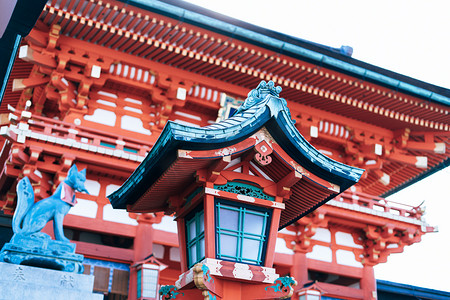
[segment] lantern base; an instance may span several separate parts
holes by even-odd
[[[211,276],[218,276],[228,278],[234,280],[245,280],[255,282],[272,283],[279,277],[274,268],[270,268],[226,261],[215,259],[207,258],[202,261],[202,270],[209,279]],[[174,285],[179,289],[180,289],[194,280],[193,277],[195,266],[188,271],[180,275],[179,279]]]
[[[163,286],[160,291],[163,299],[200,299],[198,295],[202,295],[204,300],[235,299],[233,300],[248,299],[285,299],[291,297],[294,291],[293,287],[298,283],[291,277],[280,277],[275,272],[276,269],[206,258],[203,262],[196,265],[188,271],[180,275],[179,279],[174,286]]]

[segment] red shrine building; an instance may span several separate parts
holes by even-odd
[[[384,198],[449,165],[450,112],[450,91],[353,59],[347,46],[336,49],[301,40],[236,20],[181,1],[49,0],[29,35],[22,39],[0,109],[0,192],[0,228],[2,244],[12,236],[11,219],[16,203],[16,183],[24,176],[30,177],[37,200],[48,197],[63,179],[72,164],[87,169],[86,186],[90,194],[77,194],[78,203],[64,219],[65,234],[85,257],[85,273],[95,275],[94,290],[110,299],[156,299],[159,286],[178,284],[179,290],[170,294],[177,299],[189,296],[182,288],[191,279],[208,291],[193,299],[223,299],[223,291],[211,289],[210,282],[197,283],[195,265],[204,258],[217,285],[219,275],[212,266],[220,259],[226,266],[232,259],[248,266],[237,273],[248,274],[254,264],[263,271],[251,278],[239,275],[238,280],[265,282],[269,288],[279,278],[294,277],[290,299],[377,299],[376,282],[373,267],[420,240],[422,235],[436,230],[422,219],[424,209],[388,201]],[[253,220],[252,225],[267,219],[270,229],[278,232],[274,239],[265,236],[265,231],[247,236],[243,230],[231,231],[218,219],[239,210],[240,215]],[[270,110],[258,110],[259,99],[254,92],[262,80],[274,83],[274,87],[261,93],[278,99]],[[254,245],[250,250],[234,249],[233,255],[210,241],[219,240],[220,235],[230,238],[239,236],[242,244]],[[245,203],[239,209],[231,201]],[[197,209],[199,203],[204,203],[204,211]],[[247,206],[250,198],[257,207]],[[153,282],[154,289],[144,289]]]

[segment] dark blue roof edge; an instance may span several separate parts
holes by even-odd
[[[47,0],[17,0],[10,19],[0,40],[0,88],[0,105],[5,94],[7,85],[15,60],[16,56],[22,37],[26,36],[31,31],[43,9]]]
[[[445,160],[429,169],[421,173],[415,177],[399,185],[380,195],[381,197],[385,198],[398,192],[399,191],[404,189],[438,172],[439,171],[444,169],[450,166],[450,159],[448,156]]]
[[[265,104],[246,122],[223,129],[197,128],[179,124],[169,121],[151,150],[144,160],[120,188],[108,197],[114,208],[125,208],[129,201],[136,201],[145,191],[144,184],[148,185],[153,183],[176,158],[176,150],[182,148],[186,150],[209,150],[228,146],[241,141],[258,131],[265,125],[268,130],[276,133],[273,138],[280,141],[280,146],[295,160],[311,172],[341,187],[341,192],[357,182],[365,170],[345,165],[331,159],[319,152],[302,137],[293,124],[289,116],[288,109],[279,98],[269,95],[261,102]],[[152,169],[157,167],[157,172]],[[164,158],[163,162],[158,162]],[[158,164],[164,163],[164,166]]]
[[[338,54],[329,47],[324,46],[257,26],[222,15],[186,2],[175,0],[165,0],[164,2],[156,0],[118,0],[128,4],[165,15],[181,21],[222,33],[272,50],[292,56],[301,58],[319,65],[329,67],[335,70],[339,70],[347,74],[385,86],[396,90],[400,90],[414,96],[446,106],[450,106],[450,89],[443,88],[354,59],[344,55]]]
[[[273,136],[291,158],[298,159],[300,164],[316,175],[340,186],[342,192],[357,182],[358,182],[365,170],[341,163],[330,158],[323,154],[312,146],[298,131],[291,120],[289,111],[276,97],[268,96],[267,104],[275,118],[279,128],[273,128],[267,126],[270,133],[273,129]],[[296,149],[289,148],[289,144],[296,145]],[[338,175],[341,180],[336,181]],[[312,168],[315,166],[321,169]],[[304,156],[307,160],[302,159]]]
[[[446,300],[450,300],[450,292],[448,292],[432,289],[410,285],[393,282],[382,280],[377,280],[377,288],[378,292],[382,291],[383,292],[387,292],[395,294],[399,294],[418,297],[423,297],[427,299]]]
[[[153,147],[144,159],[126,181],[115,191],[109,195],[107,197],[115,209],[125,209],[127,204],[125,200],[130,197],[136,196],[137,192],[143,191],[139,189],[143,183],[141,179],[145,176],[148,176],[148,167],[154,166],[156,162],[160,161],[161,159],[167,151],[157,151],[162,148],[163,148],[171,142],[173,138],[171,127],[171,122],[168,122],[155,143]],[[174,161],[170,161],[171,164]]]

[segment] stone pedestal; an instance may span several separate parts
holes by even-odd
[[[34,300],[55,300],[59,299],[70,300],[98,300],[103,299],[103,295],[92,293],[93,288],[94,276],[81,274],[72,273],[35,267],[5,263],[0,262],[0,300],[7,300],[23,299]]]
[[[10,242],[5,244],[0,253],[0,261],[20,265],[25,265],[77,273],[83,273],[83,267],[82,263],[84,258],[83,255],[77,254],[75,252],[76,245],[72,243],[53,240],[47,234],[39,232],[29,236],[15,233]]]

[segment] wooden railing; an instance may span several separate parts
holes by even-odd
[[[35,134],[42,134],[50,137],[49,139],[58,138],[72,141],[74,143],[79,143],[88,147],[91,146],[102,147],[111,150],[120,150],[125,152],[143,157],[151,149],[152,145],[150,142],[129,137],[118,134],[110,133],[100,130],[83,126],[79,126],[66,122],[52,119],[45,117],[33,115],[31,119],[28,123],[32,133],[31,137]]]
[[[420,220],[424,213],[423,209],[419,206],[414,206],[386,200],[386,199],[361,192],[347,190],[339,196],[334,199],[334,200],[349,204],[354,204],[374,210],[389,213],[395,215],[412,218]]]

